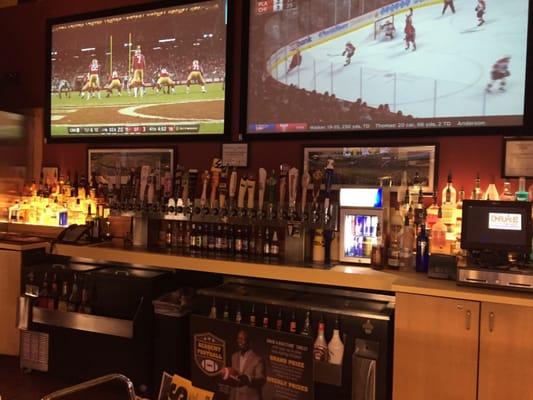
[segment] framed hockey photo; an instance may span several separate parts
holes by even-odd
[[[408,180],[410,184],[417,173],[424,193],[432,193],[437,181],[437,172],[438,144],[429,144],[427,145],[392,146],[383,147],[371,146],[349,147],[328,146],[324,147],[304,147],[304,161],[303,170],[308,172],[324,168],[328,159],[334,159],[333,189],[339,189],[343,187],[372,186],[384,186],[399,187],[403,171],[407,172]]]

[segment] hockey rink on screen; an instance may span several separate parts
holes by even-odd
[[[374,24],[311,48],[302,53],[302,66],[286,74],[287,66],[290,60],[280,63],[272,73],[275,78],[286,84],[294,84],[305,89],[331,93],[340,98],[352,101],[360,98],[369,105],[389,104],[391,111],[401,111],[419,118],[475,116],[522,115],[524,111],[524,102],[527,44],[528,0],[487,0],[485,24],[478,28],[475,10],[477,0],[455,0],[456,14],[449,9],[442,15],[443,3],[414,9],[413,22],[416,29],[417,51],[405,50],[404,32],[406,12],[395,15],[396,37],[392,40],[381,37],[374,41]],[[511,56],[509,67],[511,76],[507,78],[506,90],[500,93],[498,81],[494,86],[491,93],[486,93],[485,89],[490,81],[492,66],[499,58]],[[341,55],[348,40],[358,48],[349,65],[344,67],[344,59]]]

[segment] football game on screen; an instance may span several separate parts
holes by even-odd
[[[186,135],[219,134],[224,133],[226,41],[226,0],[214,0],[198,3],[109,16],[96,19],[81,20],[52,25],[51,66],[51,137],[61,137],[132,135]]]

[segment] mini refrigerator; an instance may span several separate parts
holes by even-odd
[[[383,236],[387,228],[387,214],[384,206],[386,194],[382,187],[376,188],[340,188],[340,230],[339,261],[361,264],[370,264],[372,245],[377,241],[378,229],[378,223],[380,227],[380,234]]]

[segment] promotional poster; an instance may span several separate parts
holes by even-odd
[[[214,400],[309,400],[314,398],[313,371],[312,338],[294,334],[198,316],[192,316],[191,323],[192,359],[191,365],[192,383],[198,387],[215,393]]]

